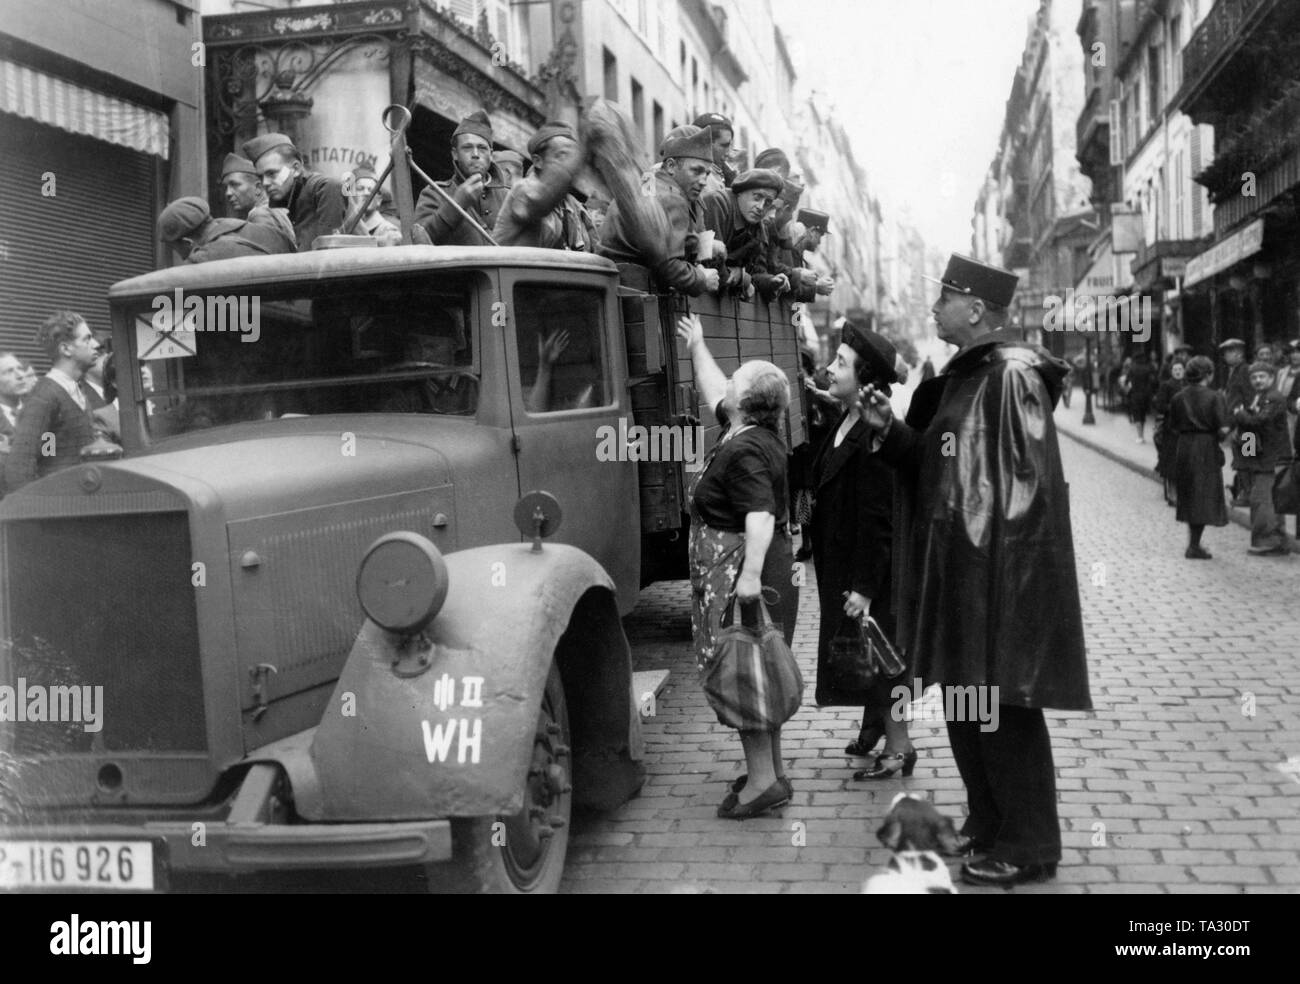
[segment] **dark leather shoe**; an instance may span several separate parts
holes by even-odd
[[[966,862],[961,869],[961,875],[964,881],[973,884],[1004,886],[1010,886],[1023,883],[1042,881],[1056,877],[1056,863],[1022,865],[986,858],[981,860]]]
[[[739,801],[738,794],[747,784],[747,774],[743,774],[731,784],[731,790],[724,799],[722,806],[728,809],[734,808]],[[793,790],[792,785],[786,776],[780,776],[777,781],[784,786],[788,798],[792,797]]]
[[[967,857],[985,853],[993,847],[991,843],[965,835],[959,835],[958,839],[954,842],[952,851],[941,851],[943,855],[949,857]]]
[[[741,820],[759,816],[771,809],[784,805],[790,801],[787,782],[778,779],[754,800],[748,803],[741,803],[737,800],[734,804],[729,806],[726,799],[717,809],[717,816],[720,818]],[[729,798],[736,794],[729,794]]]
[[[1185,559],[1196,559],[1207,560],[1212,559],[1212,554],[1201,547],[1189,547],[1185,551]]]
[[[858,738],[846,746],[845,753],[853,757],[870,757],[875,747],[885,735],[883,724],[875,723],[862,730]]]

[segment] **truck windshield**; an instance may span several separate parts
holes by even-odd
[[[424,274],[418,287],[408,282],[358,286],[321,283],[235,294],[175,293],[156,297],[131,309],[136,357],[149,435],[158,438],[231,423],[297,416],[348,413],[413,413],[472,416],[478,407],[479,368],[473,343],[470,284],[464,279],[437,279]]]

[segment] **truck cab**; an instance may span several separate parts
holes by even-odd
[[[111,289],[121,459],[89,460],[24,487],[0,502],[0,681],[13,695],[0,731],[0,887],[22,890],[159,890],[183,886],[187,877],[412,866],[434,890],[533,892],[554,890],[560,879],[572,803],[610,809],[635,794],[644,778],[637,700],[622,621],[647,579],[684,576],[685,482],[698,453],[664,461],[622,443],[630,425],[709,429],[671,325],[686,301],[627,286],[637,274],[596,256],[525,248],[407,246],[327,250],[172,267],[117,284]],[[747,357],[778,359],[798,386],[794,336],[786,307],[704,299],[708,339],[727,373]],[[538,489],[558,501],[562,516],[547,518],[544,545],[515,523],[515,505]],[[92,700],[99,687],[98,725],[73,719],[72,696]],[[797,444],[803,421],[797,406],[785,430]],[[43,716],[19,713],[34,696],[46,699]]]

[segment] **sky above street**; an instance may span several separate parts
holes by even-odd
[[[874,194],[898,208],[905,208],[930,247],[942,252],[970,252],[973,209],[978,190],[995,152],[1013,76],[1024,49],[1029,23],[1039,7],[1038,0],[772,0],[774,17],[791,42],[799,94],[815,88],[830,96],[835,115],[848,133],[860,164],[867,170]],[[1065,0],[1077,10],[1079,0]]]

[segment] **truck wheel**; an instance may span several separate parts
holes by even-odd
[[[557,664],[551,664],[534,736],[532,758],[525,781],[523,809],[516,815],[452,820],[453,859],[448,863],[431,866],[426,875],[431,890],[439,892],[506,894],[546,894],[558,891],[566,856],[572,800],[570,736],[566,702]]]

